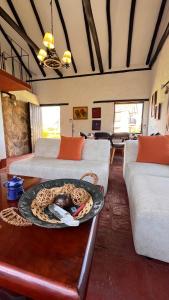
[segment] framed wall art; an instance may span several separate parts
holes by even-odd
[[[92,120],[92,130],[95,131],[99,131],[101,128],[101,120]]]
[[[101,118],[101,107],[95,107],[93,108],[92,109],[92,118]]]
[[[156,112],[155,118],[158,120],[162,119],[161,118],[161,113],[162,103],[158,103],[156,106],[155,114]]]
[[[151,103],[151,116],[152,118],[156,118],[157,109],[156,105],[157,107],[157,92],[156,90],[152,96]]]
[[[88,107],[87,107],[81,106],[83,107],[73,107],[73,119],[76,120],[83,120],[88,119]]]

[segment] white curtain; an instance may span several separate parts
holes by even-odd
[[[30,103],[30,119],[31,133],[32,151],[33,153],[35,149],[35,144],[38,138],[40,138],[42,135],[42,120],[41,107]]]

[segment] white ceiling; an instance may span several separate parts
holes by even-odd
[[[106,11],[106,0],[91,0],[91,4],[95,23],[98,35],[103,63],[104,71],[119,70],[126,68],[127,47],[131,0],[111,0],[112,51],[112,69],[108,69],[108,35]],[[130,68],[140,68],[145,67],[145,63],[149,49],[155,26],[162,0],[137,0],[136,5],[133,32],[131,52]],[[89,52],[85,27],[82,5],[82,0],[61,0],[59,1],[67,29],[73,56],[78,70],[77,74],[94,73],[91,68]],[[35,17],[29,0],[13,0],[12,2],[28,35],[36,43],[38,47],[42,47],[42,36]],[[30,69],[34,78],[41,78],[43,77],[36,63],[26,42],[1,18],[1,23],[7,34],[11,37],[30,54]],[[67,48],[63,30],[55,4],[53,2],[54,12],[54,25],[55,47],[60,57],[62,57],[63,53]],[[45,31],[50,31],[50,0],[34,0],[40,18]],[[154,49],[155,50],[164,30],[166,25],[169,21],[169,0],[167,2]],[[8,5],[6,0],[1,0],[1,6],[11,17],[16,23],[16,21]],[[66,70],[62,70],[64,76],[76,75],[72,66]],[[1,33],[0,40],[4,50],[11,51]],[[95,73],[99,72],[97,59],[93,42],[92,42],[95,66]],[[53,77],[57,76],[54,71],[45,69],[48,77]]]

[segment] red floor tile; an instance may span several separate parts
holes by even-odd
[[[105,202],[105,206],[101,214],[96,242],[95,249],[86,300],[169,300],[169,264],[155,260],[151,260],[142,256],[136,254],[133,243],[127,194],[125,184],[122,175],[122,160],[115,158],[113,166],[111,166],[110,171],[109,187]]]

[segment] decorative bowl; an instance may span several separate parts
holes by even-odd
[[[31,208],[31,204],[40,190],[45,188],[50,189],[50,188],[63,186],[65,184],[69,183],[73,184],[77,187],[83,188],[92,196],[93,202],[93,206],[89,212],[89,213],[80,219],[79,218],[80,224],[85,222],[89,220],[99,213],[103,207],[104,203],[104,197],[102,192],[101,192],[99,187],[88,182],[83,180],[71,179],[55,179],[57,180],[52,180],[44,182],[34,186],[28,190],[23,194],[19,200],[18,206],[20,214],[26,219],[30,221],[31,223],[41,227],[52,228],[61,228],[68,227],[67,225],[62,223],[60,224],[54,224],[47,222],[41,220],[32,214]],[[49,217],[51,217],[51,213],[47,208],[45,212]]]

